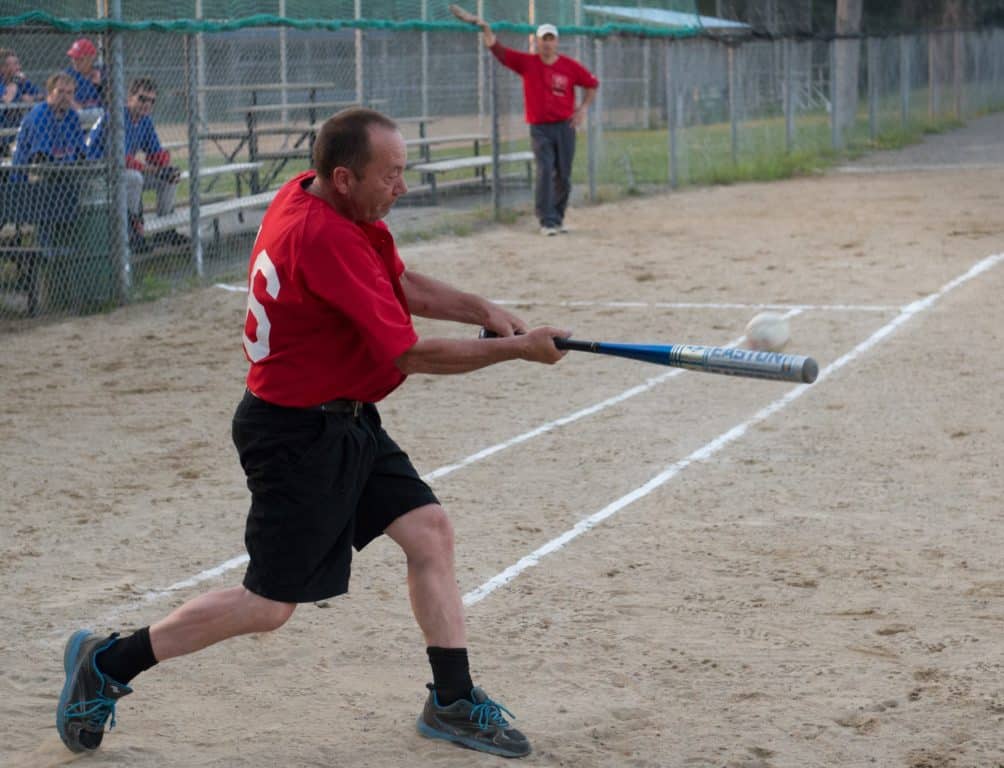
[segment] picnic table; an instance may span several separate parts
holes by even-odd
[[[245,118],[245,130],[242,136],[237,137],[233,131],[206,135],[212,139],[238,139],[237,147],[227,157],[228,162],[234,162],[237,153],[246,145],[249,162],[274,161],[263,181],[256,172],[252,177],[252,192],[256,193],[267,187],[279,174],[291,159],[310,159],[317,130],[330,113],[361,104],[353,101],[311,101],[280,104],[253,104],[228,110],[229,113],[242,114]],[[280,150],[262,151],[260,147],[260,138],[266,135],[282,135],[288,138],[287,146]],[[304,122],[266,122],[268,116],[307,114]]]

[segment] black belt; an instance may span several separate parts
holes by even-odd
[[[363,401],[342,399],[336,399],[317,405],[312,408],[323,411],[327,413],[349,414],[356,418],[360,415],[365,404]]]

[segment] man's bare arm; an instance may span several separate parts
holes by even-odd
[[[549,326],[541,326],[523,334],[499,338],[480,339],[476,338],[462,339],[433,338],[420,340],[395,360],[396,365],[404,374],[457,374],[470,372],[498,363],[514,360],[523,360],[547,364],[557,363],[567,353],[555,347],[553,339],[557,337],[568,337],[569,331]]]
[[[482,35],[485,47],[490,48],[496,43],[496,36],[488,23],[483,20],[479,19],[478,24],[482,31]]]
[[[573,115],[573,122],[576,127],[580,126],[588,112],[588,108],[595,98],[597,92],[597,88],[585,88],[582,100]]]
[[[400,279],[411,313],[423,317],[465,323],[486,327],[501,336],[508,336],[527,330],[526,323],[509,311],[478,295],[457,289],[443,282],[407,269]]]

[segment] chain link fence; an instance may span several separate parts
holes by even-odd
[[[432,24],[335,24],[211,24],[191,20],[180,28],[105,25],[97,31],[7,17],[2,51],[18,59],[19,96],[2,104],[0,191],[0,316],[4,328],[20,327],[41,317],[93,311],[162,294],[189,284],[242,275],[261,215],[278,186],[310,165],[310,147],[320,123],[341,107],[365,103],[398,119],[414,165],[407,175],[411,189],[387,220],[399,240],[471,231],[478,223],[532,212],[532,166],[520,78],[499,66],[471,29],[444,19],[437,4]],[[997,29],[943,31],[856,39],[770,39],[634,26],[616,29],[561,28],[561,51],[578,59],[598,76],[602,85],[579,140],[573,174],[576,204],[645,191],[750,178],[782,177],[849,148],[880,146],[884,141],[955,123],[1004,106],[1004,31]],[[84,57],[67,55],[81,37],[93,44],[102,89],[97,109],[77,102],[61,113],[51,107],[63,73],[89,78]],[[59,117],[58,137],[47,146],[33,146],[24,126],[46,108]],[[526,51],[530,18],[498,26],[504,45]],[[422,164],[477,157],[475,166],[430,172]],[[156,128],[156,146],[136,125],[148,117]],[[77,119],[83,148],[74,146],[74,130],[61,121]],[[575,3],[579,17],[559,20],[575,25],[591,7]],[[138,147],[142,165],[125,157]]]

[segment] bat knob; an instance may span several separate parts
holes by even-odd
[[[818,365],[814,358],[809,357],[804,361],[802,368],[802,379],[803,383],[813,383],[816,379],[818,375]]]

